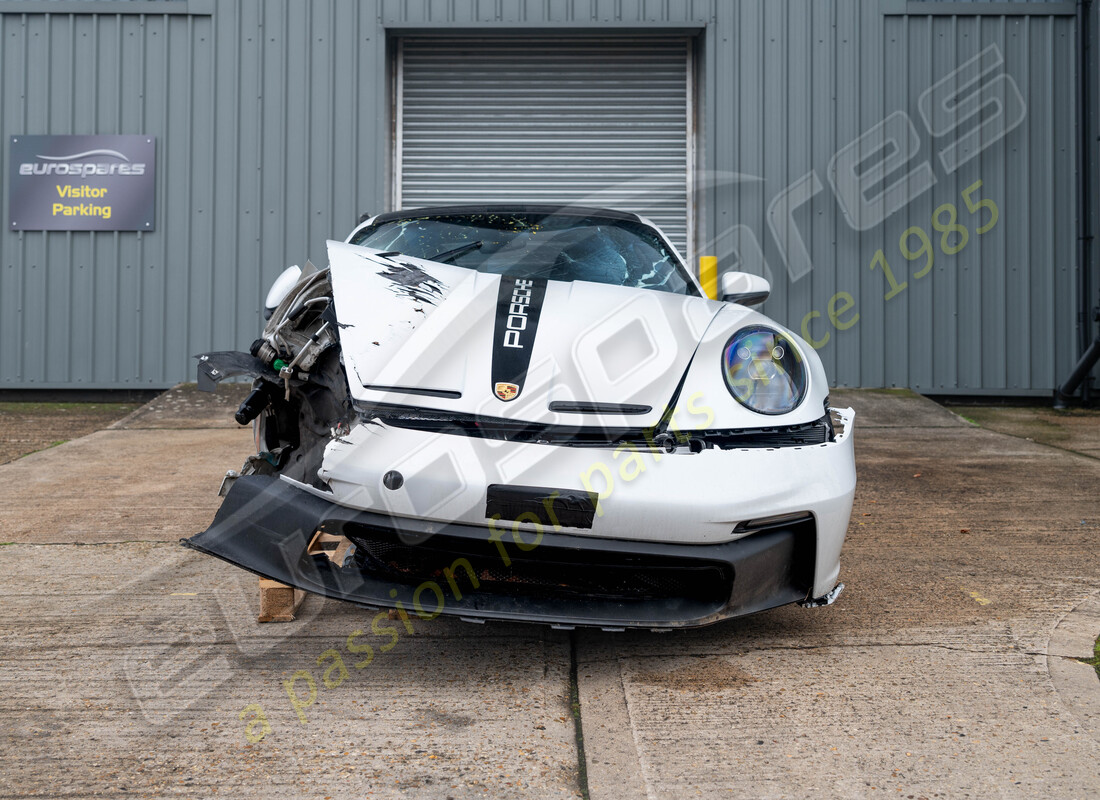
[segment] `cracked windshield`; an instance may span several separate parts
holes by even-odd
[[[686,295],[698,294],[670,249],[648,227],[626,220],[566,215],[523,214],[469,214],[446,216],[433,216],[379,223],[361,231],[351,243],[390,252],[452,264],[488,273],[563,281],[584,281],[651,289]]]

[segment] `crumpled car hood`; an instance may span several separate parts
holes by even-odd
[[[729,305],[697,297],[595,283],[516,279],[331,241],[328,245],[335,310],[339,323],[343,359],[352,398],[365,405],[388,404],[546,424],[646,427],[656,425],[674,397],[703,335],[718,312],[732,313]]]

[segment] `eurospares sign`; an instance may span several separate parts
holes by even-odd
[[[154,229],[155,175],[155,138],[143,135],[67,136],[13,136],[10,143],[9,230],[120,231],[150,231]]]

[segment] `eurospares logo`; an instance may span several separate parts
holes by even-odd
[[[35,175],[40,176],[55,175],[81,177],[116,175],[123,176],[141,176],[145,174],[146,164],[133,162],[119,151],[107,149],[95,149],[89,151],[59,156],[51,156],[36,154],[34,162],[24,162],[19,165],[18,174],[25,176]],[[84,160],[90,158],[105,158],[113,160],[104,162],[89,162]]]

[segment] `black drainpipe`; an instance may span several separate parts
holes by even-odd
[[[1088,403],[1090,396],[1089,374],[1100,358],[1100,335],[1090,344],[1092,319],[1100,320],[1100,307],[1094,309],[1091,304],[1090,271],[1091,222],[1090,211],[1091,174],[1092,170],[1091,158],[1090,91],[1090,13],[1091,0],[1076,0],[1077,54],[1077,160],[1078,172],[1076,201],[1078,226],[1077,251],[1079,307],[1077,317],[1078,346],[1081,357],[1070,376],[1054,393],[1054,408],[1064,408],[1080,385],[1082,403]]]

